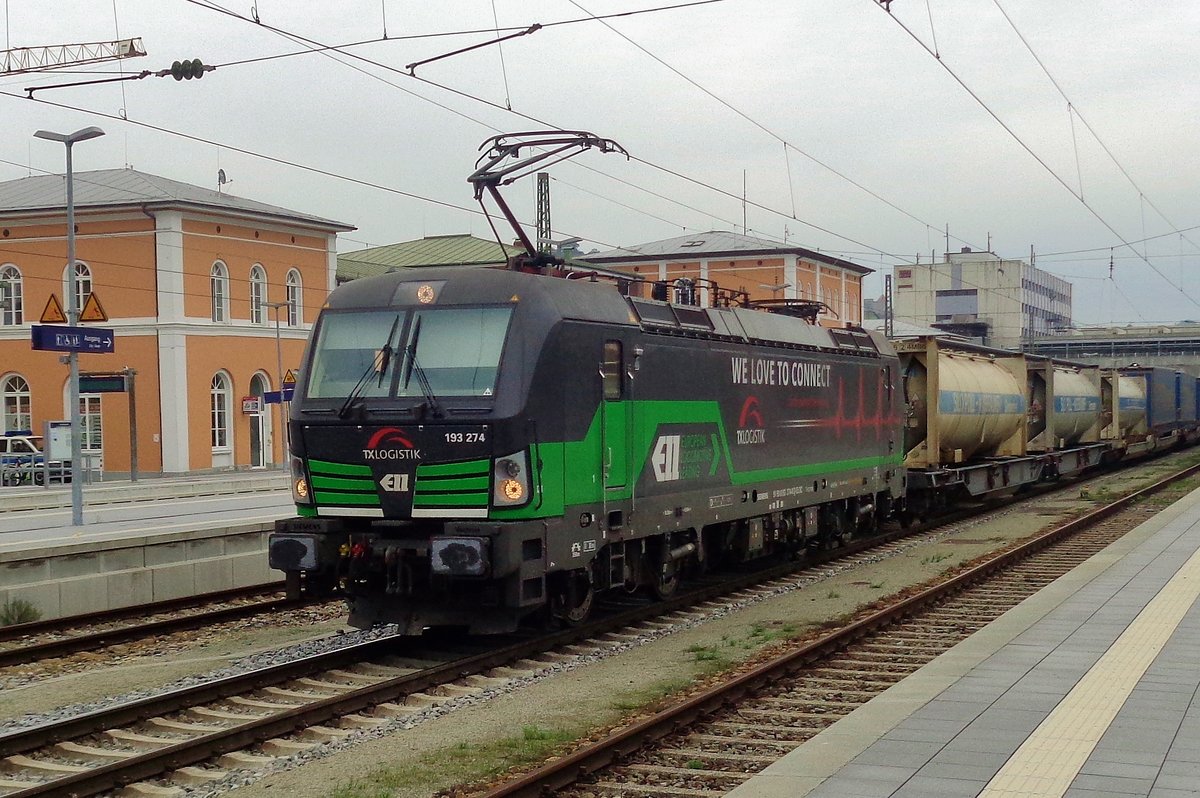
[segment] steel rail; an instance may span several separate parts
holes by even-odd
[[[283,581],[246,588],[236,588],[148,603],[50,619],[34,621],[0,627],[0,642],[6,642],[30,635],[57,631],[70,627],[123,620],[129,618],[143,618],[148,615],[187,609],[205,604],[268,593],[281,592],[285,586]]]
[[[254,603],[133,624],[111,629],[68,636],[58,639],[0,650],[0,667],[25,664],[84,651],[90,651],[124,642],[183,631],[238,619],[264,612],[276,612],[312,603],[303,599],[277,598]]]
[[[808,644],[736,676],[728,681],[690,697],[653,715],[637,721],[529,773],[476,794],[476,798],[536,798],[567,787],[582,777],[612,765],[642,747],[715,712],[735,704],[744,697],[792,675],[878,630],[944,599],[1073,534],[1105,519],[1176,482],[1200,472],[1198,463],[1082,516],[1076,518],[923,591],[828,634]]]

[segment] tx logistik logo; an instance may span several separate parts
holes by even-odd
[[[651,466],[656,482],[675,481],[680,478],[680,451],[681,435],[660,435],[656,441],[651,458]]]
[[[756,396],[748,396],[744,402],[738,420],[738,428],[736,432],[736,441],[737,445],[760,444],[765,443],[765,427],[763,418],[759,409],[759,402]]]
[[[387,460],[421,460],[420,449],[414,448],[413,444],[401,429],[392,427],[379,429],[371,436],[362,452],[363,459],[376,461]]]

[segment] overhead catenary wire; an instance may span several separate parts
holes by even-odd
[[[357,54],[338,51],[342,55],[438,88],[456,95],[514,115],[544,127],[562,129],[556,125],[531,115],[464,91],[428,79]],[[813,229],[897,259],[901,257],[785,212],[751,200],[750,206],[796,221]],[[634,161],[740,202],[742,198],[737,194],[638,157],[632,157]],[[294,41],[312,45],[322,51],[337,50],[322,43],[266,23],[253,23]],[[249,18],[220,7],[210,0],[186,0],[201,7],[214,9],[245,22],[252,22]],[[357,71],[373,77],[421,99],[426,98],[355,66],[349,65]],[[672,9],[705,4],[718,0],[700,0],[696,2],[662,7],[662,9]],[[580,167],[613,179],[601,170],[585,165]],[[460,116],[477,121],[463,112],[453,111]],[[627,16],[632,11],[620,14],[611,14],[604,17]],[[589,20],[604,21],[599,17],[588,17]],[[483,125],[493,130],[498,130],[490,125]],[[433,102],[440,107],[446,106]]]
[[[1062,98],[1067,102],[1069,111],[1073,113],[1072,122],[1072,133],[1074,137],[1073,119],[1077,117],[1117,168],[1139,195],[1169,225],[1177,231],[1180,227],[1164,214],[1148,197],[1129,172],[1091,125],[1084,117],[1032,47],[1010,16],[998,0],[992,0],[1001,14]],[[1200,248],[1196,243],[1187,239],[1195,247]],[[1075,156],[1078,160],[1078,150]]]
[[[780,213],[780,212],[772,208],[766,207],[767,206],[758,205],[756,202],[755,205],[773,213]],[[459,206],[455,206],[451,203],[442,203],[440,204],[445,204],[449,206],[450,207],[457,207],[461,210],[467,210],[470,212],[476,212],[472,209],[459,207]],[[728,196],[732,198],[736,198],[740,200],[740,196],[736,196],[731,192],[722,192],[727,196]],[[899,257],[900,256],[896,256],[889,253],[883,253],[877,250],[881,254],[885,254],[889,257],[896,258],[894,259],[901,260]],[[804,221],[804,220],[797,219],[797,221],[798,221],[805,224],[809,224],[810,223]],[[168,130],[164,128],[159,128],[164,132],[174,132],[172,131],[168,131]],[[792,217],[788,217],[786,213],[780,214],[783,215],[788,218],[794,218],[794,212]],[[719,192],[719,189],[715,189],[715,187],[710,186],[706,186],[709,188],[713,190],[718,190]],[[433,83],[430,81],[426,81],[426,82],[436,86],[439,84]],[[691,179],[683,175],[678,175],[684,179]],[[826,231],[824,232],[829,232],[834,235],[838,235],[836,233],[832,233],[832,231]],[[645,190],[644,188],[640,187],[635,187],[641,190]],[[629,185],[628,181],[620,181]],[[420,197],[418,196],[419,199],[427,199],[429,198]],[[785,154],[786,152],[787,145],[785,141]],[[422,96],[422,99],[426,99],[426,101],[431,101],[427,99],[429,98],[423,98]],[[280,160],[283,164],[288,162]],[[478,101],[479,98],[472,98]],[[868,246],[869,248],[869,245],[862,244],[864,245],[861,246]],[[467,96],[469,97],[470,95],[463,94],[465,95],[463,96]],[[407,192],[398,192],[404,194]],[[470,118],[468,115],[466,118]],[[591,170],[594,171],[599,171],[597,170]],[[419,95],[414,95],[417,96],[421,96]],[[816,228],[819,229],[823,229],[821,228]],[[367,73],[365,74],[369,74],[371,73]],[[439,88],[443,88],[445,87],[441,87]],[[529,117],[527,118],[531,118],[533,117]],[[219,145],[217,146],[221,146],[223,145]],[[412,196],[414,195],[410,195],[408,196]],[[602,171],[601,174],[603,174]],[[330,48],[333,49],[335,48]],[[645,162],[648,163],[650,162]],[[859,242],[854,242],[857,243]]]
[[[789,141],[783,136],[720,96],[609,24],[604,15],[592,15],[596,20],[644,54],[689,84],[783,145],[784,149],[785,161],[788,165],[789,189],[791,189],[790,164],[786,156],[789,148],[823,169],[928,229],[933,229],[932,225],[845,174]],[[568,1],[585,13],[592,13],[576,0]],[[977,246],[955,236],[954,240],[966,245]],[[793,210],[791,218],[803,222],[795,216],[795,205],[793,196]]]
[[[877,0],[871,0],[872,4],[882,9],[911,39],[936,60],[939,66],[948,73],[957,84],[1023,149],[1058,183],[1076,198],[1078,202],[1125,246],[1132,248],[1128,241],[1093,207],[1077,192],[1000,117],[955,71],[900,19]],[[1200,302],[1147,259],[1142,257],[1143,262],[1185,298],[1193,304],[1200,308]]]

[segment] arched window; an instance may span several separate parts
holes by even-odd
[[[81,312],[92,292],[92,274],[89,267],[83,263],[76,260],[75,269],[75,287],[76,309]],[[70,273],[64,268],[63,279],[63,296],[69,300],[70,295]],[[69,312],[69,305],[62,310]]]
[[[286,277],[286,299],[288,311],[287,325],[293,327],[300,326],[303,318],[302,297],[302,285],[301,276],[298,270],[290,269]]]
[[[226,265],[220,261],[215,261],[210,272],[211,318],[213,322],[223,323],[229,320],[229,285],[228,271]]]
[[[19,325],[23,323],[23,287],[21,271],[14,264],[6,264],[0,270],[0,325]]]
[[[231,378],[224,372],[216,372],[211,380],[210,391],[211,446],[214,451],[228,449],[230,445],[230,435],[232,396]]]
[[[19,374],[11,374],[6,376],[0,384],[0,413],[2,413],[2,432],[27,431],[32,431],[31,400],[31,395],[29,386],[26,380]]]
[[[267,279],[265,271],[260,264],[255,264],[250,271],[250,313],[252,324],[266,324],[265,304],[267,300]]]

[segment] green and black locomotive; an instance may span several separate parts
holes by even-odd
[[[509,631],[531,614],[579,622],[601,590],[645,589],[667,596],[683,576],[710,567],[829,543],[873,528],[905,493],[898,361],[885,337],[855,328],[828,329],[812,323],[813,308],[802,303],[755,310],[687,285],[682,303],[629,296],[626,283],[563,271],[554,276],[506,270],[456,268],[397,273],[347,283],[333,292],[313,331],[291,408],[290,433],[294,496],[299,517],[278,521],[270,543],[271,565],[286,572],[293,591],[338,588],[348,596],[354,625],[394,622],[411,635],[430,627],[457,626],[478,633]]]

